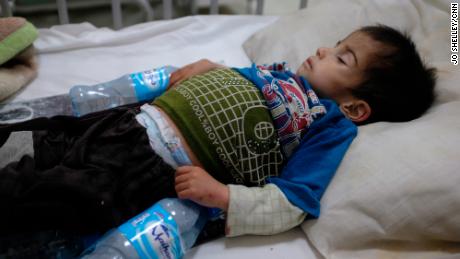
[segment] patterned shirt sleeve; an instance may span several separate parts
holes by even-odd
[[[297,207],[291,204],[281,190],[275,184],[268,184],[263,187],[248,187],[240,185],[229,185],[230,194],[229,207],[227,213],[227,222],[226,237],[232,237],[246,234],[267,235],[276,234],[290,229],[298,225],[303,222],[307,214]]]

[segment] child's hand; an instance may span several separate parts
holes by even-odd
[[[227,186],[221,183],[216,180],[204,170],[202,168],[194,166],[184,166],[176,168],[175,189],[179,198],[184,199],[188,199],[207,207],[214,207],[219,208],[225,211],[228,209],[229,195],[229,190]]]
[[[191,77],[196,75],[203,74],[217,68],[223,67],[225,66],[210,61],[206,59],[202,59],[198,61],[187,65],[177,70],[171,74],[170,82],[167,89],[175,87],[177,85],[181,82]]]

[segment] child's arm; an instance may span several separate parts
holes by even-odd
[[[246,234],[252,234],[267,235],[279,233],[290,229],[302,223],[307,214],[297,207],[291,204],[287,198],[277,186],[273,184],[268,184],[263,187],[248,187],[240,185],[224,185],[216,180],[200,167],[192,166],[181,166],[176,171],[176,176],[175,187],[179,198],[192,200],[206,207],[217,207],[227,212],[226,233],[227,236],[236,236]]]
[[[177,70],[171,74],[170,85],[169,83],[168,89],[171,88],[175,87],[177,85],[181,82],[193,76],[203,74],[217,68],[225,68],[225,66],[217,63],[212,62],[206,59],[202,59],[198,61],[187,65]]]

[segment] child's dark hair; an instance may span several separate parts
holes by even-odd
[[[374,26],[366,26],[357,31],[364,33],[369,36],[375,41],[382,43],[385,47],[375,55],[375,61],[367,69],[365,82],[352,91],[353,95],[366,101],[371,106],[371,115],[364,123],[380,121],[390,121],[394,122],[407,121],[414,119],[422,115],[432,104],[435,98],[434,87],[436,80],[436,69],[427,67],[421,59],[413,42],[408,36],[390,27],[381,24]]]

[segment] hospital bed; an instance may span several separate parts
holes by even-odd
[[[18,9],[18,11],[24,11],[28,10],[29,12],[34,10],[38,11],[43,10],[57,9],[58,16],[60,24],[67,24],[70,22],[69,15],[69,3],[74,7],[84,8],[85,7],[90,8],[95,6],[99,6],[110,3],[112,13],[113,25],[114,29],[119,29],[123,27],[122,10],[122,0],[104,0],[90,1],[86,0],[80,1],[75,0],[69,2],[66,0],[56,0],[55,3],[51,2],[39,5],[35,4],[31,6],[26,5],[23,7],[15,5],[14,0],[0,0],[0,4],[2,11],[2,16],[12,16],[12,9]],[[138,5],[146,14],[146,20],[150,21],[154,19],[154,10],[148,0],[127,0],[123,3],[133,3]],[[161,2],[163,15],[162,16],[163,19],[171,19],[174,15],[173,0],[162,0]],[[219,13],[219,0],[209,0],[209,14],[215,15]],[[197,0],[189,0],[185,1],[189,4],[191,14],[195,15],[198,13]],[[257,0],[255,3],[255,13],[259,15],[263,13],[264,5],[264,0]],[[247,9],[249,13],[253,13],[252,0],[247,0]],[[300,0],[299,8],[305,8],[307,4],[307,0]]]
[[[252,61],[259,63],[287,61],[294,70],[308,55],[312,55],[319,46],[330,46],[361,25],[383,23],[407,31],[413,38],[426,61],[438,69],[437,99],[433,107],[421,118],[405,123],[378,123],[360,127],[358,136],[347,153],[331,184],[322,199],[322,211],[319,219],[305,221],[301,226],[281,234],[270,236],[247,236],[219,239],[195,247],[185,258],[303,258],[308,259],[331,258],[460,258],[460,158],[460,85],[460,69],[451,62],[451,23],[453,18],[450,1],[355,0],[351,1],[310,1],[308,8],[281,16],[231,15],[190,16],[171,20],[142,23],[115,31],[107,28],[97,28],[88,23],[60,25],[40,30],[40,36],[34,43],[38,51],[39,73],[37,78],[5,102],[9,103],[62,94],[77,84],[89,85],[110,80],[128,72],[140,71],[169,64],[180,67],[203,57],[233,67],[249,66]]]

